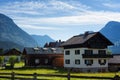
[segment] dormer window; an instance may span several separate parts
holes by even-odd
[[[36,53],[40,52],[40,48],[36,47],[37,48],[33,48],[34,52]]]
[[[34,51],[38,51],[41,50],[37,47],[32,49],[36,50]]]

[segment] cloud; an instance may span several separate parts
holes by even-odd
[[[74,2],[73,1],[69,3],[69,0],[68,2],[55,0],[51,0],[46,2],[44,1],[20,1],[22,2],[18,1],[5,3],[4,5],[1,5],[0,11],[4,13],[13,14],[19,14],[23,15],[21,14],[32,15],[39,15],[43,16],[41,15],[47,15],[45,16],[50,15],[54,15],[65,14],[69,14],[67,15],[71,14],[75,13],[74,14],[81,11],[81,12],[85,11],[89,8],[91,7],[84,5],[80,3]]]
[[[58,25],[64,26],[75,25],[89,25],[104,24],[109,21],[113,20],[118,21],[120,21],[120,14],[119,12],[105,11],[94,11],[90,10],[91,7],[76,1],[64,1],[52,0],[45,2],[44,1],[42,2],[38,0],[39,1],[24,1],[20,2],[18,1],[14,2],[10,2],[3,5],[1,5],[0,11],[6,14],[9,14],[15,21],[15,22],[23,28],[39,29],[50,30],[57,30],[60,28],[50,27],[46,27],[46,25],[52,26],[53,25],[57,26]],[[104,3],[105,6],[111,6],[111,4]],[[52,17],[47,17],[50,15],[52,15]],[[114,7],[119,6],[119,5],[114,6],[113,4]],[[35,15],[33,16],[28,16],[30,15]],[[58,15],[58,17],[55,16]],[[41,25],[45,24],[44,25],[44,26]],[[45,17],[42,16],[44,15]],[[36,16],[38,17],[35,17]]]
[[[25,14],[36,15],[40,15],[39,11],[36,10],[39,9],[45,8],[45,4],[40,3],[32,1],[30,2],[11,2],[7,3],[4,5],[2,5],[0,10],[2,11],[0,12],[9,13],[13,14],[12,13],[14,14],[19,14],[17,13],[21,14]]]
[[[15,10],[11,10],[13,9],[9,10],[9,9],[5,10],[1,9],[3,10],[0,10],[2,13],[9,14],[15,16],[13,15],[17,15],[20,16],[17,14],[23,14],[36,15],[40,15],[40,13],[36,11],[28,10],[24,10],[26,11],[17,9]]]
[[[66,10],[64,9],[69,10],[78,10],[79,12],[79,10],[83,11],[89,9],[90,7],[86,5],[80,3],[80,1],[78,4],[78,1],[64,1],[64,2],[56,0],[53,0],[49,3],[51,4],[53,9],[56,9],[61,10],[59,9]]]
[[[41,26],[29,25],[30,24],[26,25],[25,24],[21,25],[18,25],[22,27],[20,28],[24,28],[37,30],[62,30],[59,28],[55,27],[51,27]]]
[[[45,24],[53,24],[64,25],[62,24],[66,25],[67,24],[72,25],[76,24],[75,25],[77,24],[82,25],[86,25],[86,24],[90,25],[97,24],[103,24],[109,21],[113,20],[120,21],[120,17],[117,16],[120,16],[120,13],[118,12],[110,12],[100,11],[102,12],[89,11],[89,13],[85,13],[84,15],[74,16],[59,17],[45,18],[32,18],[26,17],[25,19],[25,17],[20,19],[19,17],[18,19],[22,20],[22,22],[27,21],[26,23],[32,23],[36,24],[40,23]]]
[[[52,1],[51,1],[49,5],[51,5],[52,8],[56,10],[62,10],[66,9],[71,10],[69,9],[74,9],[75,7],[71,5],[64,2],[58,1],[54,1],[56,0]]]
[[[111,8],[118,8],[119,10],[120,6],[120,3],[103,3],[104,6]]]

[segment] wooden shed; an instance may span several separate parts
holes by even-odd
[[[108,63],[109,71],[116,72],[116,71],[120,71],[120,54],[113,54],[113,58],[109,59]]]

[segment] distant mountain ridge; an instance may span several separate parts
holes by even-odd
[[[27,33],[20,28],[14,23],[12,19],[5,15],[0,13],[0,48],[8,49],[11,48],[15,47],[18,48],[22,47],[20,48],[27,47],[36,47],[37,46],[37,42]],[[4,41],[4,46],[3,44]],[[7,45],[10,44],[9,46]]]
[[[43,47],[45,44],[46,43],[53,42],[56,41],[47,35],[42,35],[44,36],[38,35],[31,35],[37,42],[39,47]]]
[[[114,54],[120,54],[120,22],[115,21],[111,21],[107,23],[104,28],[101,29],[100,32],[107,37],[110,41],[114,43],[114,46],[109,47],[109,48],[112,52]]]

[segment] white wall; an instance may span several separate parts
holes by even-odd
[[[10,57],[12,56],[4,56],[4,60],[8,62]],[[21,56],[16,56],[19,62],[20,60],[21,62]],[[5,61],[5,63],[6,63],[6,62]]]
[[[106,64],[105,65],[101,65],[98,63],[98,61],[101,58],[97,59],[97,58],[93,58],[93,63],[92,66],[88,66],[85,64],[85,58],[82,58],[82,54],[84,54],[84,52],[85,50],[89,50],[88,48],[73,48],[73,49],[66,49],[64,50],[64,67],[72,67],[72,68],[96,68],[96,67],[108,67],[108,58],[104,58],[104,59],[106,59]],[[93,54],[97,54],[98,53],[98,50],[100,50],[100,49],[90,49],[90,50],[93,50]],[[78,65],[78,64],[75,64],[75,59],[80,59],[80,64]],[[75,55],[75,50],[80,50],[80,54],[79,55]],[[70,59],[70,64],[65,64],[65,61],[66,59]],[[70,55],[65,55],[65,51],[69,50],[70,51]],[[107,49],[101,49],[101,50],[107,50]],[[92,58],[86,58],[86,59],[92,59]],[[102,58],[103,59],[103,58]]]

